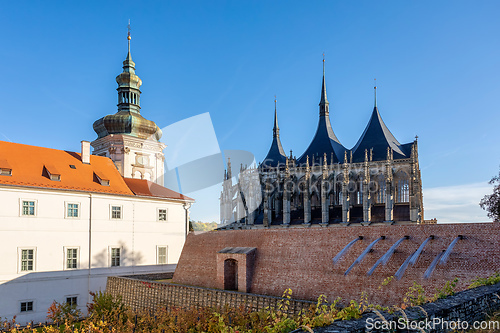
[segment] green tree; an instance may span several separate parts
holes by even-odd
[[[491,218],[496,222],[500,222],[500,172],[499,175],[492,178],[488,183],[494,185],[493,193],[489,195],[485,195],[482,199],[479,204],[482,208],[488,212],[487,215]]]

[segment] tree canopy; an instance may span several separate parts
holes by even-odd
[[[485,195],[482,199],[479,204],[482,208],[488,212],[487,215],[491,218],[496,222],[500,222],[500,172],[499,175],[492,178],[488,183],[494,185],[493,193],[489,195]]]

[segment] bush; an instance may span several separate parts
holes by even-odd
[[[474,280],[471,281],[471,283],[468,288],[471,289],[471,288],[475,288],[480,286],[491,285],[496,284],[500,282],[500,273],[496,272],[498,273],[493,274],[493,275],[486,278],[478,278]]]
[[[127,309],[123,303],[121,297],[116,298],[109,294],[99,291],[95,293],[90,291],[90,295],[92,296],[92,302],[87,305],[88,314],[91,319],[97,320],[108,321],[112,321],[117,320],[124,319],[124,315]]]
[[[50,307],[48,309],[47,314],[48,312],[47,318],[56,324],[61,324],[66,323],[71,324],[76,321],[81,317],[82,313],[76,307],[76,305],[71,305],[68,303],[59,303],[54,300]]]

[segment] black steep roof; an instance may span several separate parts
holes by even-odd
[[[333,163],[343,162],[344,153],[346,149],[339,141],[332,129],[328,114],[320,116],[317,129],[314,137],[306,151],[299,157],[298,164],[305,164],[308,155],[311,163],[320,164],[325,152],[329,161],[332,152],[334,157]]]
[[[373,161],[387,160],[387,148],[390,147],[393,151],[393,159],[400,159],[410,157],[411,147],[412,143],[406,144],[400,144],[387,127],[381,117],[377,107],[375,106],[368,124],[356,145],[352,148],[353,156],[353,162],[360,162],[364,161],[365,155],[365,149],[368,150],[368,154],[370,155],[370,150],[373,149],[372,153]]]
[[[271,146],[267,155],[264,159],[262,163],[264,167],[276,167],[279,165],[285,165],[286,161],[286,155],[280,141],[279,134],[279,130],[276,105],[276,99],[275,101],[274,125],[273,130],[273,140]]]

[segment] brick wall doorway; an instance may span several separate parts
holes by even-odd
[[[226,259],[224,262],[224,289],[227,290],[238,290],[238,264],[237,260],[233,259]]]

